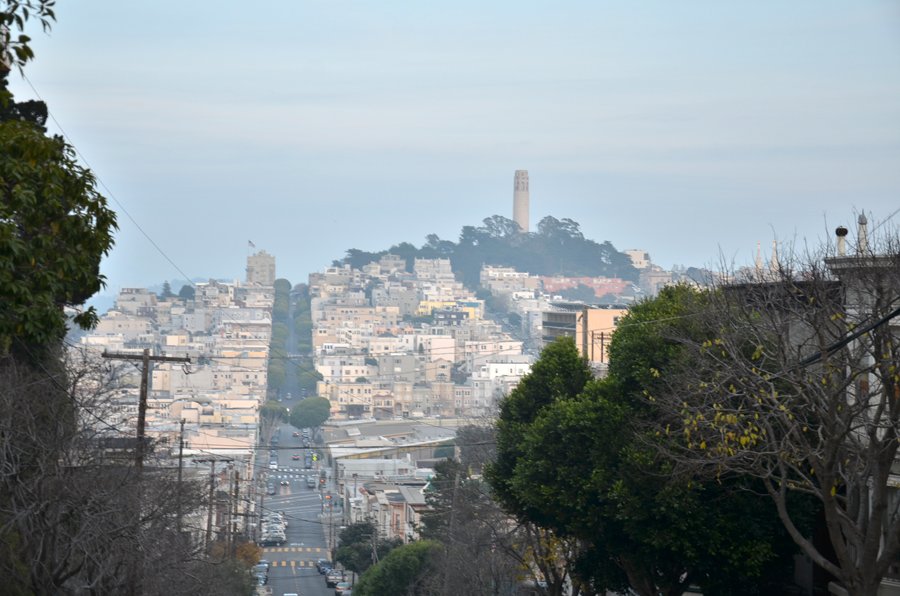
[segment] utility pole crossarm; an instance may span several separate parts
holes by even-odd
[[[138,473],[142,473],[145,447],[144,445],[147,403],[149,379],[150,362],[175,362],[190,363],[190,357],[164,356],[166,355],[151,356],[149,349],[144,349],[142,354],[103,352],[101,356],[106,359],[125,360],[140,360],[142,364],[142,369],[136,437],[137,441],[135,457],[135,466]]]

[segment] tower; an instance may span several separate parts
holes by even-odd
[[[521,232],[525,233],[529,231],[529,182],[527,170],[515,170],[514,189],[513,220],[519,225]]]

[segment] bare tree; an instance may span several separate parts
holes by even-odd
[[[132,464],[131,444],[121,440],[127,431],[110,426],[110,396],[116,371],[75,351],[26,364],[9,357],[0,359],[0,545],[0,574],[4,579],[4,593],[17,594],[189,594],[222,593],[221,586],[249,581],[248,573],[236,573],[232,561],[213,565],[203,551],[178,530],[178,513],[196,511],[204,501],[205,488],[190,482],[178,483],[175,468],[153,461],[139,475]]]
[[[670,454],[696,469],[749,475],[762,480],[788,533],[814,563],[834,576],[851,594],[872,595],[900,552],[900,499],[892,486],[900,435],[900,316],[900,249],[895,236],[879,246],[878,257],[870,248],[862,219],[855,253],[848,256],[843,247],[846,230],[839,230],[839,242],[817,254],[783,254],[767,268],[746,272],[735,282],[719,284],[710,294],[706,310],[696,315],[708,327],[710,339],[700,344],[681,337],[694,355],[680,371],[662,371],[669,379],[668,390],[651,398],[670,411],[670,425],[657,431],[681,434],[684,448]],[[813,496],[821,505],[833,556],[802,531],[788,503],[796,492]]]

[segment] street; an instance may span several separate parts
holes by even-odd
[[[318,482],[318,469],[304,469],[304,460],[293,460],[292,455],[304,453],[299,438],[291,436],[296,429],[284,423],[281,427],[279,444],[273,451],[277,456],[278,470],[268,469],[271,458],[266,449],[260,449],[258,456],[259,469],[266,471],[266,482],[262,483],[263,488],[269,481],[274,484],[276,495],[264,495],[262,511],[282,511],[288,524],[285,530],[286,544],[282,546],[269,546],[263,548],[262,558],[270,563],[269,582],[273,596],[280,596],[286,593],[296,593],[305,596],[332,596],[333,589],[326,587],[324,577],[318,573],[315,564],[318,559],[331,559],[326,543],[326,536],[331,529],[328,524],[329,518],[322,513],[323,501]],[[311,474],[316,480],[316,488],[307,487],[307,478]],[[330,478],[325,491],[334,489]]]

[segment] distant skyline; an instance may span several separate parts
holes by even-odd
[[[766,255],[773,239],[816,245],[829,238],[838,224],[852,228],[861,209],[875,226],[900,208],[900,4],[890,1],[639,2],[484,3],[467,0],[442,4],[391,1],[299,0],[256,8],[232,1],[136,3],[96,0],[88,3],[60,2],[50,36],[30,27],[36,58],[25,70],[29,83],[11,73],[11,88],[20,101],[35,97],[29,81],[102,184],[121,222],[114,250],[102,267],[111,291],[187,277],[243,278],[249,241],[277,257],[278,275],[298,284],[352,248],[375,251],[403,241],[420,246],[429,233],[457,242],[460,229],[496,214],[512,218],[514,171],[529,171],[531,230],[546,215],[578,221],[586,237],[624,249],[646,249],[656,264],[706,266],[725,260],[752,264],[758,242]],[[165,253],[163,257],[122,211],[122,206]]]

